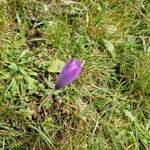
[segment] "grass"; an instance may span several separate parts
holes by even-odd
[[[99,1],[93,0],[69,1],[65,0],[61,1],[27,0],[2,0],[0,3],[0,53],[1,57],[0,64],[0,130],[0,150],[52,150],[54,149],[63,150],[150,150],[150,47],[150,4],[148,0],[142,1],[118,0],[103,0]],[[79,78],[75,82],[56,92],[54,96],[45,101],[43,99],[50,94],[57,78],[60,67],[67,59],[72,57],[85,59],[84,70]]]

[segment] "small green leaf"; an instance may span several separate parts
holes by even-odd
[[[106,47],[112,55],[113,56],[115,56],[115,48],[112,42],[113,41],[110,41],[103,39],[104,42]]]
[[[135,118],[131,112],[127,110],[124,111],[124,112],[127,117],[129,117],[132,122],[135,121]]]
[[[37,81],[33,78],[29,76],[28,72],[27,72],[21,68],[19,68],[20,72],[23,74],[24,78],[28,83],[28,89],[32,91],[32,90],[36,90],[37,88]]]
[[[18,67],[15,63],[11,63],[9,66],[9,69],[10,67],[13,71],[17,72],[18,71]]]
[[[50,95],[50,93],[54,90],[50,89],[44,89],[45,95],[48,95],[46,96]]]
[[[29,49],[27,49],[23,51],[20,56],[19,59],[23,57],[28,53],[29,53]]]
[[[5,99],[7,96],[8,95],[10,95],[11,98],[11,91],[14,95],[16,93],[17,89],[17,85],[15,79],[16,78],[12,78],[12,79],[4,94]]]
[[[16,113],[23,116],[23,117],[30,118],[32,117],[32,114],[34,114],[34,111],[29,108],[23,108],[18,111]]]
[[[26,95],[26,86],[24,81],[23,80],[19,80],[21,81],[19,82],[21,95],[24,96]]]
[[[45,101],[42,105],[43,109],[44,109],[48,110],[52,105],[50,100]]]
[[[115,25],[105,25],[105,27],[103,28],[105,28],[107,33],[109,34],[113,34],[117,32],[118,29],[117,28]]]
[[[16,16],[19,27],[21,27],[21,19],[18,13],[16,13]]]
[[[1,70],[0,73],[0,80],[9,79],[11,77],[11,73],[10,72],[6,72],[3,70]]]
[[[36,76],[38,76],[38,73],[35,72],[30,69],[27,69],[29,75]]]
[[[50,62],[48,68],[46,69],[50,72],[55,73],[59,73],[61,71],[65,64],[64,61],[58,60],[60,59],[55,59],[54,61]]]
[[[11,84],[11,92],[14,94],[18,93],[17,92],[17,88],[18,90],[17,84],[15,78],[13,78]]]

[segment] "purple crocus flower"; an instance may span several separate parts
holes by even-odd
[[[82,70],[84,62],[83,60],[77,60],[71,59],[67,61],[64,67],[60,73],[60,74],[57,80],[55,85],[55,89],[59,89],[66,85],[67,85],[76,79],[80,74]]]

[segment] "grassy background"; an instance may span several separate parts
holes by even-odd
[[[47,0],[0,0],[0,54],[1,58],[0,63],[0,144],[0,150],[51,150],[55,149],[62,150],[150,150],[150,4],[148,0],[92,0],[70,1],[65,0],[61,1]],[[84,69],[79,79],[57,92],[53,97],[46,101],[43,100],[51,91],[59,71],[59,66],[63,64],[67,59],[72,57],[85,59],[85,64]]]

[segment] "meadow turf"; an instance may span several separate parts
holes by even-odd
[[[0,0],[0,150],[103,150],[150,150],[150,4],[149,0],[82,0],[78,1],[60,0]],[[71,84],[55,92],[53,96],[45,100],[45,97],[51,93],[61,68],[68,58],[85,59],[85,64],[81,76]]]

